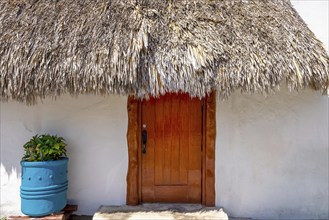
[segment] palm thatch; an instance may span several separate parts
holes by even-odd
[[[329,58],[322,44],[316,38],[293,8],[289,0],[125,0],[0,0],[0,48],[1,100],[11,99],[32,103],[39,97],[56,96],[66,92],[73,94],[91,93],[98,94],[127,94],[142,98],[150,96],[156,96],[168,92],[186,92],[193,96],[203,97],[213,89],[222,97],[227,97],[236,89],[249,93],[259,92],[268,93],[277,89],[283,80],[291,90],[309,87],[329,94]]]

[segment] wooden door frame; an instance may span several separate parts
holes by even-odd
[[[137,205],[141,203],[141,160],[142,156],[141,149],[141,103],[142,102],[129,95],[127,104],[128,118],[127,143],[128,145],[128,159],[127,186],[126,205]],[[215,151],[216,129],[216,96],[215,92],[212,92],[205,97],[203,105],[204,106],[203,117],[203,139],[202,170],[202,204],[208,206],[215,206]]]

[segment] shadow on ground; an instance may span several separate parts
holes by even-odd
[[[92,220],[92,216],[82,216],[72,215],[70,219],[68,220]],[[253,220],[250,218],[235,218],[229,217],[229,220]]]

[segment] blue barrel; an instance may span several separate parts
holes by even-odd
[[[21,210],[24,214],[35,217],[44,216],[61,211],[65,207],[67,203],[67,187],[68,189],[67,170],[68,158],[64,158],[60,160],[51,161],[31,162],[23,161],[21,162],[22,170],[22,178],[20,191],[21,201]]]

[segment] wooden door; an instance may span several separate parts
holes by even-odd
[[[147,136],[146,153],[142,153],[141,182],[141,197],[142,202],[174,202],[201,203],[202,157],[202,105],[203,101],[197,98],[192,99],[186,94],[167,94],[157,99],[153,98],[147,101],[143,101],[141,106],[142,116],[141,123],[146,126]]]

